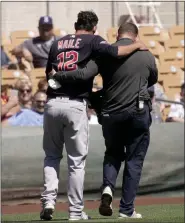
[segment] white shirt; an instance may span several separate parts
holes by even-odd
[[[168,115],[169,118],[180,118],[184,119],[184,109],[183,105],[177,104],[172,104],[170,110],[170,111]],[[180,99],[177,99],[174,101],[179,102],[180,102]]]

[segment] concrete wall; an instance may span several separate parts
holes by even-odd
[[[42,147],[42,142],[43,132],[42,128],[36,128],[32,127],[28,128],[20,127],[3,128],[2,135],[2,169],[1,173],[2,197],[3,200],[11,199],[12,197],[29,197],[35,195],[39,195],[43,188],[43,173],[42,169],[43,167],[44,153]],[[144,165],[139,191],[141,193],[154,193],[165,190],[167,191],[184,189],[184,124],[167,123],[165,124],[153,124],[151,128],[151,141]],[[105,148],[104,141],[102,135],[101,126],[97,125],[90,125],[90,142],[89,151],[86,168],[85,189],[86,192],[99,191],[100,185],[102,181],[102,165]],[[64,157],[61,163],[59,193],[66,193],[67,171],[67,159],[65,149],[64,152]],[[120,189],[122,182],[122,171],[121,169],[117,183],[117,188]]]
[[[73,32],[73,25],[77,17],[77,13],[81,10],[94,10],[99,17],[99,29],[104,34],[107,29],[112,26],[112,3],[103,1],[103,2],[94,1],[94,2],[87,1],[81,2],[70,1],[62,2],[54,2],[50,1],[49,6],[50,10],[49,11],[50,15],[53,17],[55,26],[57,28],[63,28],[69,32]],[[20,2],[1,2],[2,33],[9,35],[10,31],[30,29],[37,30],[38,20],[40,16],[46,15],[47,9],[47,4],[45,1],[35,2]],[[175,2],[163,2],[158,10],[160,14],[162,22],[167,28],[175,23]],[[124,2],[116,2],[115,0],[114,7],[115,13],[114,20],[116,25],[117,21],[120,15],[129,13],[126,7]],[[179,7],[180,23],[183,24],[184,12],[184,2],[179,2]],[[133,7],[136,14],[138,13],[138,7]]]

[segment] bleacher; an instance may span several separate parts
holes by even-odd
[[[152,26],[146,27],[140,27],[139,32],[140,39],[145,43],[156,59],[156,63],[158,67],[159,71],[159,83],[163,88],[165,92],[169,99],[174,100],[175,95],[180,92],[180,87],[184,80],[184,26],[173,26],[168,30],[162,29],[158,27]],[[16,46],[20,44],[27,39],[32,38],[37,35],[37,32],[30,30],[23,30],[21,31],[17,31],[11,32],[9,37],[2,35],[2,45],[4,50],[12,61],[16,61],[16,58],[11,54],[11,50]],[[17,79],[25,75],[20,66],[17,66],[17,70],[2,70],[2,85],[7,84],[14,85]],[[40,79],[45,77],[45,68],[40,68],[38,69],[33,69],[30,74],[31,80],[33,84],[33,90],[36,91],[38,83]],[[112,27],[106,31],[106,38],[109,43],[112,43],[116,41],[117,29],[116,27]],[[95,85],[101,88],[102,84],[102,80],[100,76],[95,77]],[[66,31],[60,29],[56,29],[55,32],[56,35],[67,35]],[[167,107],[164,113],[169,109]],[[99,33],[101,36],[101,30]]]

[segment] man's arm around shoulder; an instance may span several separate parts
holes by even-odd
[[[133,44],[122,46],[113,46],[111,45],[105,40],[101,37],[99,36],[95,36],[91,43],[91,47],[94,52],[102,54],[107,54],[114,57],[125,56],[126,56],[132,53],[137,50],[147,50],[147,48],[143,42],[139,41],[133,43]]]
[[[150,87],[157,83],[158,79],[158,69],[156,65],[155,58],[150,51],[146,51],[145,53],[147,54],[147,59],[148,57],[147,63],[148,61],[147,65],[148,69],[149,69],[150,73],[148,81],[148,87]]]
[[[85,81],[94,77],[98,74],[98,66],[94,60],[90,60],[86,65],[84,68],[75,70],[73,71],[60,71],[54,74],[53,77],[56,80],[61,84],[65,82],[81,81]]]

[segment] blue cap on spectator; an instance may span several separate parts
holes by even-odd
[[[53,21],[51,17],[49,16],[42,16],[41,18],[40,16],[39,22],[39,26],[41,26],[46,24],[47,25],[53,25]]]

